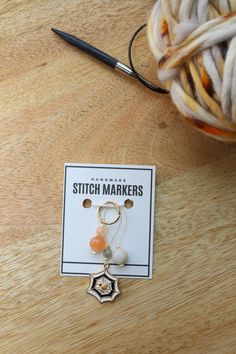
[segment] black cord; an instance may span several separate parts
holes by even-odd
[[[146,24],[144,24],[135,31],[131,38],[128,48],[128,53],[129,63],[132,70],[135,76],[144,86],[153,91],[156,92],[163,94],[166,94],[170,92],[152,83],[140,74],[134,67],[132,57],[132,51],[133,43],[136,37],[141,30],[145,27],[146,27]]]

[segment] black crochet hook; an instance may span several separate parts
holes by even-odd
[[[167,93],[169,92],[153,84],[148,80],[146,79],[136,71],[133,65],[131,55],[132,44],[135,38],[139,31],[147,25],[143,25],[136,31],[132,38],[130,42],[129,49],[129,56],[131,68],[121,62],[117,59],[102,51],[79,38],[55,28],[51,28],[51,30],[63,39],[72,45],[78,48],[107,65],[115,69],[117,69],[126,74],[138,80],[147,87],[153,91],[161,93]]]

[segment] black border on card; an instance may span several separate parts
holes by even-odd
[[[124,266],[139,266],[148,267],[148,275],[142,275],[114,274],[115,276],[130,277],[149,278],[150,274],[151,243],[152,225],[152,209],[153,175],[153,169],[149,168],[125,167],[95,166],[91,166],[81,165],[82,166],[74,165],[65,165],[64,180],[64,189],[63,210],[63,214],[62,233],[61,266],[61,274],[89,275],[89,273],[79,272],[63,272],[63,264],[92,264],[103,265],[103,263],[89,262],[76,262],[64,261],[64,238],[65,218],[65,214],[66,192],[66,186],[67,168],[80,168],[111,169],[134,170],[142,170],[151,172],[150,189],[150,204],[149,227],[149,239],[148,260],[148,264],[127,264]],[[112,266],[116,264],[110,263]]]

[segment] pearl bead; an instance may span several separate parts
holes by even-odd
[[[128,253],[123,249],[119,247],[118,246],[113,254],[113,259],[115,262],[116,263],[120,265],[124,265],[126,262],[128,258]]]
[[[96,234],[102,236],[106,235],[105,234],[105,228],[102,226],[98,227],[96,230]]]
[[[105,259],[110,259],[112,256],[112,251],[110,247],[108,247],[103,251],[103,255]]]
[[[98,236],[93,237],[90,241],[90,245],[91,249],[95,252],[100,252],[104,251],[107,247],[107,243],[104,237],[102,236],[96,235]]]

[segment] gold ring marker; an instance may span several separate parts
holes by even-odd
[[[121,215],[120,211],[120,207],[116,202],[112,201],[108,201],[99,206],[99,207],[97,211],[97,217],[101,224],[110,225],[114,224],[119,220]],[[102,209],[106,207],[106,205],[110,205],[114,206],[117,212],[117,215],[115,219],[111,221],[106,221],[103,217],[102,219],[101,213]]]

